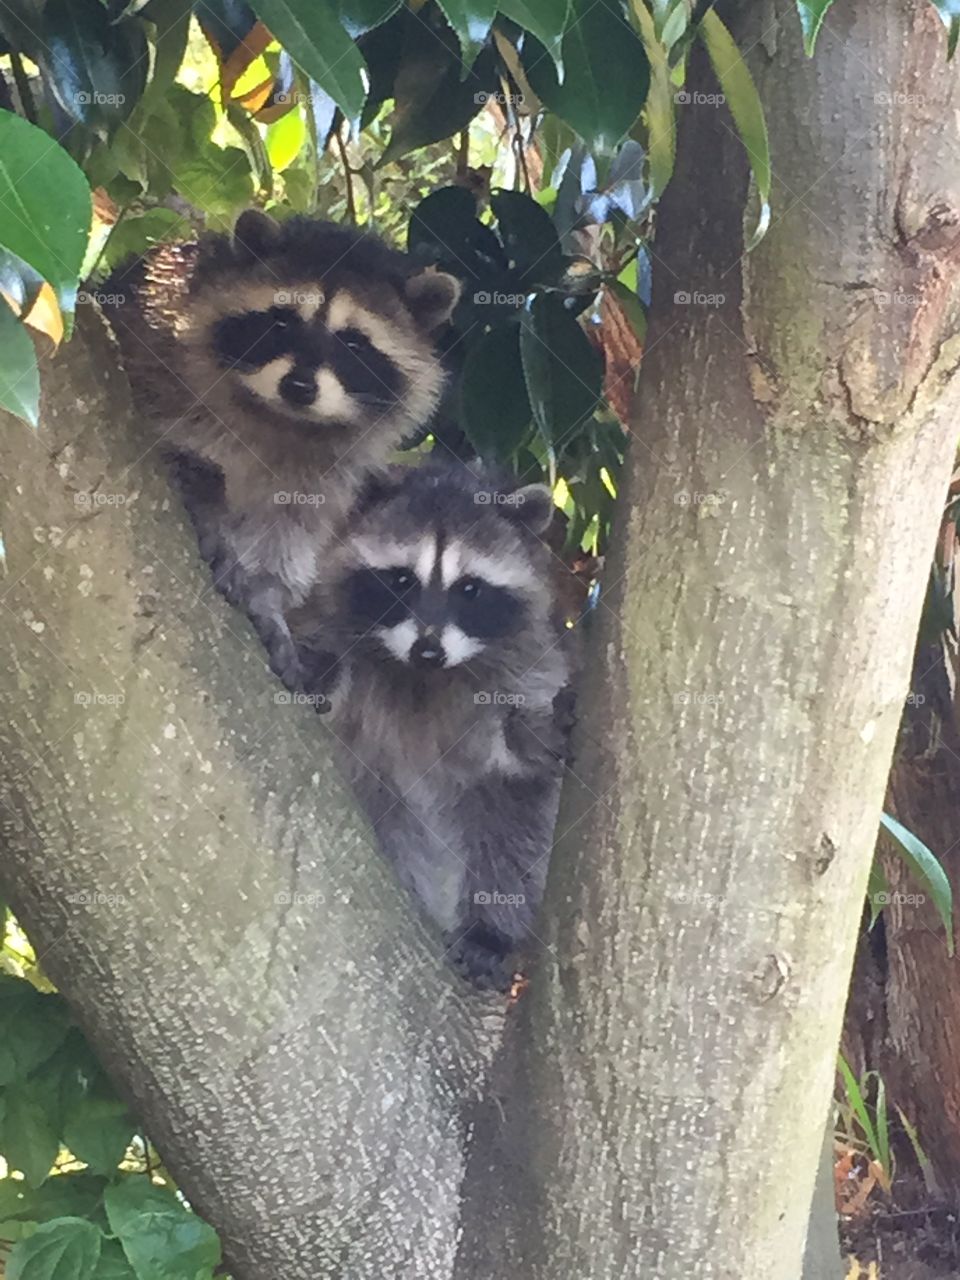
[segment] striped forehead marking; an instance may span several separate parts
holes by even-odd
[[[444,547],[441,559],[441,580],[445,589],[452,587],[455,582],[464,577],[476,577],[493,586],[505,588],[529,588],[532,584],[533,575],[525,562],[518,558],[498,560],[480,550],[461,543],[453,542]]]

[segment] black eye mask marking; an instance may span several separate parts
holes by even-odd
[[[464,577],[455,582],[450,589],[449,596],[451,620],[466,634],[474,638],[487,640],[499,638],[514,633],[523,623],[525,612],[524,602],[507,588],[495,586],[476,577]]]
[[[399,397],[405,388],[406,379],[392,359],[381,351],[358,329],[346,328],[331,335],[328,349],[331,368],[347,392],[360,400],[373,403],[391,403]]]
[[[224,317],[215,324],[213,330],[213,344],[218,360],[223,366],[245,372],[253,372],[275,359],[292,352],[303,325],[302,319],[294,309],[276,306],[264,311],[254,311]]]
[[[419,583],[412,570],[397,568],[384,570],[360,569],[350,575],[345,585],[346,607],[353,622],[365,629],[375,626],[394,626],[406,620],[410,615],[412,605],[420,591]]]

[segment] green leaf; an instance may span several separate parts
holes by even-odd
[[[563,78],[562,41],[568,20],[570,0],[500,0],[499,11],[535,36],[544,47],[556,65],[559,76]]]
[[[411,151],[449,137],[466,127],[479,112],[496,86],[496,54],[490,46],[483,49],[464,79],[460,57],[428,29],[425,34],[409,41],[397,74],[394,87],[395,103],[390,141],[378,165],[394,161]]]
[[[949,880],[938,858],[922,841],[890,815],[883,813],[880,821],[893,838],[898,848],[898,852],[914,879],[929,894],[946,930],[948,955],[953,955],[952,892]]]
[[[400,7],[402,0],[339,0],[338,6],[341,20],[350,37],[356,38],[362,35],[387,21]]]
[[[119,1100],[88,1098],[83,1101],[67,1115],[63,1133],[63,1140],[68,1149],[96,1173],[106,1176],[113,1175],[124,1156],[135,1131],[135,1124],[125,1104]]]
[[[812,56],[814,52],[816,41],[827,11],[834,0],[796,0],[797,8],[803,33],[805,51],[808,56]]]
[[[0,298],[0,407],[22,418],[33,426],[38,424],[40,390],[35,348],[27,330],[4,301]],[[0,1048],[0,1073],[9,1068],[13,1046],[5,1045]]]
[[[91,1280],[137,1280],[137,1276],[127,1259],[119,1242],[112,1240],[104,1240],[102,1244],[100,1260]]]
[[[2,975],[0,979],[0,1086],[24,1080],[31,1071],[50,1058],[64,1041],[70,1026],[69,1017],[63,997],[43,994],[25,980]],[[0,353],[6,354],[7,336],[2,327],[5,308],[0,308]],[[19,329],[23,328],[14,317],[13,322]]]
[[[948,61],[952,59],[957,47],[960,30],[960,3],[956,0],[931,0],[948,30]]]
[[[329,4],[311,0],[254,0],[253,9],[304,72],[315,80],[334,100],[349,120],[359,116],[364,103],[365,91],[362,79],[364,64],[360,53]]]
[[[487,39],[498,7],[497,0],[436,0],[439,6],[456,34],[460,44],[463,66],[468,67],[472,66],[477,54]]]
[[[647,321],[646,311],[636,293],[617,279],[608,285],[622,308],[638,340],[643,343],[646,337]]]
[[[564,258],[560,241],[555,227],[549,215],[528,195],[508,190],[501,190],[492,196],[491,203],[510,268],[518,273],[518,286],[522,290],[537,283],[555,283],[564,270]]]
[[[222,148],[210,142],[209,146],[180,163],[175,174],[175,184],[178,191],[203,210],[209,218],[226,228],[232,227],[236,214],[250,202],[253,194],[253,186],[248,157],[245,151],[236,147]]]
[[[104,1203],[111,1229],[118,1238],[138,1280],[207,1280],[221,1261],[220,1242],[212,1228],[184,1207],[171,1190],[153,1185],[145,1176],[127,1176],[105,1191]]]
[[[300,153],[306,139],[306,125],[303,117],[297,109],[288,112],[268,127],[266,134],[266,149],[274,172],[284,172]]]
[[[746,248],[751,250],[765,234],[770,218],[771,173],[768,138],[763,108],[750,72],[731,35],[712,8],[705,15],[700,26],[700,35],[707,49],[713,69],[725,97],[750,161],[761,203],[758,225]]]
[[[10,1253],[5,1272],[6,1280],[92,1280],[100,1255],[102,1233],[91,1223],[78,1218],[61,1218],[42,1225],[31,1236],[16,1243]]]
[[[653,19],[643,0],[630,0],[630,7],[652,69],[650,86],[644,111],[645,135],[650,179],[655,199],[661,195],[672,175],[675,161],[676,147],[675,91],[670,75],[666,52],[656,33]]]
[[[81,1217],[90,1220],[100,1209],[106,1183],[104,1179],[84,1172],[76,1172],[48,1178],[40,1187],[30,1188],[23,1180],[10,1178],[0,1180],[0,1220],[44,1222],[63,1217]]]
[[[529,434],[532,418],[520,353],[519,328],[517,322],[509,322],[484,333],[469,351],[463,369],[460,392],[463,424],[468,437],[480,457],[486,460],[506,461],[513,456]]]
[[[114,132],[131,115],[144,92],[149,66],[149,53],[143,23],[136,17],[114,21],[100,0],[47,0],[43,13],[43,44],[40,60],[44,78],[57,102],[69,119],[101,136]]]
[[[7,1161],[9,1168],[21,1171],[30,1187],[37,1187],[46,1179],[56,1159],[60,1145],[60,1104],[58,1086],[48,1079],[33,1078],[9,1086],[5,1092],[6,1107],[0,1127],[0,1151]]]
[[[0,111],[0,247],[14,253],[52,285],[65,309],[70,310],[87,245],[92,216],[91,194],[84,174],[66,152],[42,130],[7,111]]]
[[[651,70],[642,44],[624,18],[619,5],[612,0],[573,0],[570,23],[562,42],[562,58],[565,71],[563,83],[559,83],[556,72],[540,43],[532,38],[524,43],[523,59],[530,85],[542,102],[575,129],[583,140],[599,154],[611,154],[633,125],[647,97]]]
[[[524,375],[535,421],[545,440],[551,447],[559,448],[566,444],[571,435],[592,413],[600,397],[602,381],[602,359],[556,293],[538,295],[521,318],[520,346]]]

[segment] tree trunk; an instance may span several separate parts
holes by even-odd
[[[466,1003],[381,860],[372,852],[332,769],[331,740],[310,707],[293,705],[267,673],[254,632],[214,593],[149,446],[133,430],[125,385],[99,317],[85,315],[73,340],[44,375],[44,409],[38,433],[7,418],[2,423],[3,528],[7,572],[0,625],[3,874],[12,904],[36,944],[39,956],[195,1207],[220,1231],[234,1279],[447,1277],[455,1250],[464,1130],[460,1109],[481,1075],[484,1023]]]
[[[705,104],[683,107],[678,172],[659,212],[654,298],[626,489],[596,624],[598,658],[586,677],[574,780],[564,795],[542,929],[547,944],[518,1029],[520,1087],[503,1133],[517,1168],[503,1203],[516,1211],[506,1230],[522,1277],[798,1278],[858,922],[936,529],[953,453],[960,394],[956,263],[960,217],[960,149],[952,121],[960,95],[937,16],[927,2],[855,0],[832,8],[814,61],[804,59],[792,3],[740,5],[733,34],[750,59],[770,127],[775,186],[774,225],[757,251],[742,257],[747,167],[728,114]],[[691,89],[716,92],[702,58],[694,59]]]
[[[885,858],[891,901],[885,910],[886,962],[885,1008],[889,1039],[886,1056],[868,1064],[882,1071],[896,1100],[916,1127],[938,1183],[955,1201],[960,1172],[960,957],[949,956],[942,921],[898,858]],[[940,857],[952,886],[955,904],[960,902],[960,725],[958,716],[954,644],[928,644],[918,650],[911,699],[906,707],[899,749],[889,782],[888,806],[900,821]]]

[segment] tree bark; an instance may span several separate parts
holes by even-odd
[[[268,673],[252,629],[214,593],[153,453],[134,428],[124,381],[100,317],[88,314],[45,376],[40,430],[5,418],[0,439],[6,574],[0,623],[3,879],[41,959],[193,1204],[220,1232],[234,1280],[291,1280],[295,1277],[446,1277],[455,1251],[465,1123],[460,1112],[481,1076],[485,1031],[380,859],[373,852],[334,771],[330,737],[310,707],[294,705]]]
[[[707,105],[683,107],[678,171],[660,209],[654,297],[626,487],[597,621],[597,660],[586,677],[574,780],[564,795],[543,923],[546,948],[517,1029],[520,1087],[503,1131],[518,1170],[502,1204],[515,1210],[505,1230],[523,1277],[749,1280],[799,1275],[860,911],[939,513],[952,459],[960,394],[956,256],[960,218],[960,150],[952,121],[960,94],[931,5],[854,0],[831,9],[814,61],[804,59],[792,3],[740,5],[732,32],[749,57],[770,127],[775,186],[774,224],[758,250],[742,257],[747,168],[729,116]],[[690,89],[716,92],[702,58],[694,59]]]

